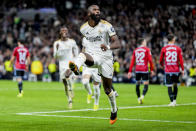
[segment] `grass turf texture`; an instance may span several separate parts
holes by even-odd
[[[101,88],[100,104],[99,107],[104,109],[96,112],[92,111],[59,112],[55,112],[51,113],[51,111],[68,111],[68,103],[64,91],[63,84],[58,82],[47,83],[39,82],[24,82],[23,86],[24,88],[24,98],[16,98],[18,91],[16,82],[8,81],[4,81],[0,80],[0,131],[15,131],[48,130],[52,130],[56,131],[61,130],[75,130],[79,131],[83,130],[87,131],[98,130],[96,131],[105,130],[138,130],[136,131],[143,130],[164,130],[176,131],[187,130],[191,131],[196,129],[196,104],[173,107],[154,107],[121,109],[121,107],[150,106],[153,105],[165,105],[169,104],[169,98],[167,92],[167,88],[161,85],[150,85],[146,96],[144,100],[144,104],[140,105],[137,102],[135,91],[135,85],[127,84],[113,84],[120,96],[117,99],[117,104],[119,108],[118,115],[118,121],[113,125],[109,125],[110,110],[104,108],[110,108],[107,96],[103,93],[103,88]],[[81,84],[75,84],[74,92],[75,94],[73,106],[72,110],[89,109],[93,109],[93,100],[91,104],[87,104],[86,101],[87,93]],[[179,92],[177,100],[177,104],[196,103],[196,87],[179,87]],[[47,113],[35,113],[31,115],[20,115],[15,113],[28,113],[30,112],[49,112]],[[39,116],[41,115],[47,115],[45,116]],[[193,122],[191,123],[185,123],[187,122]]]

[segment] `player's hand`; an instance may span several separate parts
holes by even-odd
[[[184,75],[184,71],[181,71],[182,75],[183,77]]]
[[[57,51],[59,47],[59,44],[57,44],[56,47]]]
[[[155,72],[153,71],[151,71],[151,76],[152,78],[155,74]]]
[[[108,50],[108,49],[107,45],[101,44],[101,46],[100,46],[103,52],[104,51]]]
[[[128,72],[127,76],[129,80],[132,76],[132,73],[130,72]]]

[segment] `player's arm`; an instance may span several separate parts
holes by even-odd
[[[110,37],[111,41],[111,45],[109,46],[110,45],[101,44],[101,49],[104,51],[111,49],[109,50],[118,49],[122,46],[121,45],[117,35],[114,35]]]
[[[85,40],[85,37],[83,35],[82,42],[82,51],[84,54],[86,46]]]
[[[9,67],[11,67],[14,62],[15,58],[16,58],[16,54],[17,54],[16,48],[15,48],[12,55],[10,60],[10,64]]]
[[[55,42],[53,46],[53,55],[55,59],[58,58],[58,54],[59,44],[58,44]]]
[[[85,47],[82,47],[82,52],[85,52]]]
[[[110,37],[110,40],[111,44],[109,45],[104,45],[104,42],[101,46],[101,49],[104,51],[111,49],[111,50],[115,49],[119,49],[121,46],[120,42],[117,35],[116,34],[116,33],[112,25],[111,24],[107,24],[106,29],[107,27],[107,32]]]
[[[120,42],[117,35],[114,35],[109,38],[111,38],[111,42],[110,49],[119,49],[121,46]]]
[[[132,70],[135,63],[135,51],[134,51],[132,56],[130,65],[128,73],[128,78],[131,78],[132,76]]]
[[[26,71],[29,71],[29,66],[31,62],[30,55],[28,55],[27,58]]]
[[[72,49],[73,55],[75,57],[77,57],[79,52],[78,47],[75,41],[74,44],[74,45]]]
[[[12,67],[12,63],[13,64],[16,57],[13,55],[12,54],[12,58],[11,56],[9,67]]]
[[[179,60],[182,71],[182,75],[184,75],[184,65],[182,53],[182,51],[179,47],[179,53],[178,57],[179,55]]]
[[[154,66],[151,53],[149,49],[148,54],[148,58],[150,65],[151,75],[153,76],[155,74],[154,71]]]
[[[160,58],[160,64],[163,68],[164,64],[164,49],[162,47]]]

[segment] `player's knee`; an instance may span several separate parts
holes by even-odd
[[[177,86],[177,83],[174,83],[173,86]]]
[[[109,96],[112,96],[114,93],[115,92],[111,89],[111,90],[107,92],[105,93]]]
[[[63,83],[66,87],[67,85],[67,80],[65,79],[61,79],[63,80]]]
[[[98,86],[100,83],[99,82],[95,82],[94,80],[93,84],[94,86]]]
[[[85,78],[83,79],[82,80],[82,84],[85,85],[89,83],[89,79]]]
[[[100,89],[99,85],[100,84],[96,85],[93,86],[95,91],[98,92]]]
[[[136,81],[136,85],[140,85],[140,81]]]
[[[86,59],[85,64],[89,66],[93,66],[94,65],[94,61],[87,60]]]
[[[150,82],[146,81],[145,80],[144,85],[148,85],[149,83]]]
[[[20,77],[18,77],[17,80],[17,82],[22,82],[22,78]]]
[[[111,89],[106,89],[104,90],[106,95],[111,95],[113,92],[113,90]]]

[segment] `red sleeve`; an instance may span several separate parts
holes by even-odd
[[[17,55],[17,51],[15,47],[12,55],[12,56],[16,56]]]
[[[131,64],[130,62],[129,72],[132,72],[132,69],[134,65],[135,61],[135,50],[132,55]]]
[[[160,58],[160,65],[163,66],[164,66],[164,48],[162,48]]]
[[[184,64],[183,60],[182,51],[180,47],[179,50],[179,56],[178,54],[179,58],[180,64],[182,70],[184,71],[184,66],[183,62]]]
[[[154,69],[154,67],[152,59],[151,51],[149,49],[148,51],[148,58],[150,65],[150,70],[153,71]]]
[[[31,56],[30,55],[28,48],[27,51],[27,57]]]

